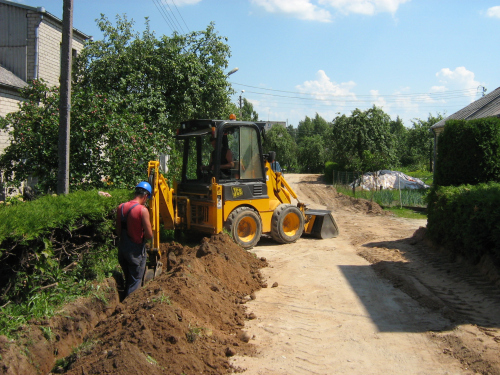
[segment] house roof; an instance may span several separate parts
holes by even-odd
[[[469,120],[482,118],[496,116],[500,116],[500,87],[470,104],[462,109],[443,119],[432,126],[431,129],[441,128],[445,126],[446,121],[453,119],[462,120]]]
[[[18,89],[23,87],[27,85],[27,83],[9,70],[0,65],[0,85]]]
[[[62,20],[60,19],[54,15],[46,11],[44,7],[35,7],[22,4],[13,1],[5,0],[0,0],[0,3],[3,4],[25,9],[40,13],[41,14],[56,21],[57,22],[62,24]],[[76,32],[81,37],[84,39],[91,39],[92,37],[87,35],[79,30],[75,28],[73,28],[73,32]]]

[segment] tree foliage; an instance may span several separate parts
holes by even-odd
[[[300,170],[303,172],[312,173],[323,173],[326,160],[326,152],[324,138],[318,134],[313,135],[302,138],[298,147],[299,149],[298,155],[299,161],[300,166],[301,166]]]
[[[300,121],[296,131],[296,139],[298,147],[298,163],[302,172],[322,173],[324,169],[324,165],[327,157],[327,147],[325,140],[331,125],[317,113],[312,119],[307,116],[303,121]]]
[[[294,170],[297,166],[297,145],[285,127],[278,125],[274,125],[266,134],[266,138],[264,142],[264,152],[275,151],[276,153],[276,158],[282,167],[288,170]]]
[[[394,149],[394,138],[391,132],[391,118],[380,108],[375,106],[365,111],[355,109],[350,116],[343,115],[334,119],[332,124],[332,128],[330,133],[332,161],[338,163],[340,168],[344,170],[362,170],[366,171],[381,168],[379,167],[390,168],[397,163],[397,156]]]
[[[241,120],[244,121],[254,121],[254,122],[259,120],[259,116],[257,112],[255,111],[252,103],[250,102],[245,98],[243,98],[243,104],[241,110],[242,115]]]
[[[442,186],[483,183],[493,181],[500,182],[500,119],[491,117],[472,120],[448,120],[438,139],[438,150],[434,183]]]
[[[433,156],[433,145],[434,141],[433,134],[431,131],[430,127],[444,118],[439,112],[436,116],[429,114],[427,120],[416,119],[412,120],[412,127],[408,131],[406,143],[406,151],[403,155],[402,162],[404,166],[412,167],[415,169],[422,169],[431,168]]]
[[[77,84],[83,86],[90,86],[96,91],[110,94],[123,98],[127,104],[129,111],[142,115],[145,121],[153,124],[161,131],[172,130],[183,120],[194,118],[219,118],[229,103],[230,85],[224,71],[227,67],[230,50],[226,43],[227,39],[218,35],[213,24],[209,25],[206,30],[185,35],[174,34],[170,37],[164,36],[158,39],[150,30],[148,19],[144,33],[140,35],[132,30],[133,22],[124,17],[117,16],[115,26],[102,14],[98,24],[104,35],[103,40],[90,41],[77,59],[75,75]]]
[[[218,35],[212,23],[204,31],[158,38],[150,31],[148,21],[142,34],[135,33],[132,28],[133,22],[118,16],[114,26],[103,14],[98,24],[104,35],[103,40],[89,41],[75,62],[72,98],[70,153],[70,185],[72,189],[98,187],[108,183],[123,187],[133,185],[145,177],[148,160],[157,159],[161,153],[171,153],[170,175],[180,170],[177,146],[173,136],[180,121],[192,118],[218,118],[228,111],[231,89],[224,71],[230,54],[226,39]],[[57,88],[49,88],[41,81],[35,81],[22,92],[27,102],[21,104],[19,112],[7,115],[1,126],[9,131],[12,140],[0,160],[0,166],[9,184],[17,185],[30,176],[36,177],[42,191],[55,190],[57,176],[58,112],[59,92]]]
[[[107,186],[111,184],[121,187],[130,187],[138,180],[143,179],[147,161],[155,157],[167,143],[164,135],[156,132],[143,122],[141,116],[119,109],[125,104],[117,98],[95,93],[89,89],[81,89],[73,93],[70,144],[70,185],[73,190]],[[15,186],[30,177],[37,178],[41,191],[56,191],[58,163],[57,155],[59,114],[58,112],[59,91],[56,87],[48,88],[43,81],[34,81],[21,92],[26,101],[22,103],[19,111],[7,115],[4,124],[10,131],[11,142],[0,159],[0,167],[5,173],[4,177],[6,181]]]

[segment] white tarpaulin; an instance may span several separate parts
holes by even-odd
[[[424,182],[417,178],[412,177],[398,171],[381,170],[376,172],[367,172],[360,178],[353,182],[350,186],[355,188],[359,186],[364,190],[379,190],[382,186],[382,189],[418,189],[429,188],[430,186],[425,184]]]

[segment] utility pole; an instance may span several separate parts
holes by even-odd
[[[58,158],[59,158],[58,168],[57,189],[58,194],[69,194],[69,174],[70,128],[71,96],[71,79],[72,57],[73,15],[73,0],[63,0],[63,19],[62,40],[61,63],[61,74],[60,95],[59,114],[60,112],[59,125]]]
[[[239,102],[240,114],[239,112],[240,117],[239,119],[241,122],[242,118],[242,113],[243,99],[241,94],[242,94],[246,91],[242,90],[240,95],[239,98]]]

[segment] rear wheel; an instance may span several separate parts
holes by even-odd
[[[276,242],[283,243],[291,243],[296,241],[302,234],[304,230],[304,218],[301,211],[295,206],[288,204],[282,204],[274,211],[271,222],[271,235]]]
[[[256,245],[260,239],[262,232],[262,223],[260,217],[256,211],[248,207],[241,207],[232,211],[225,224],[225,228],[230,232],[235,242],[242,247],[246,249],[249,249]]]

